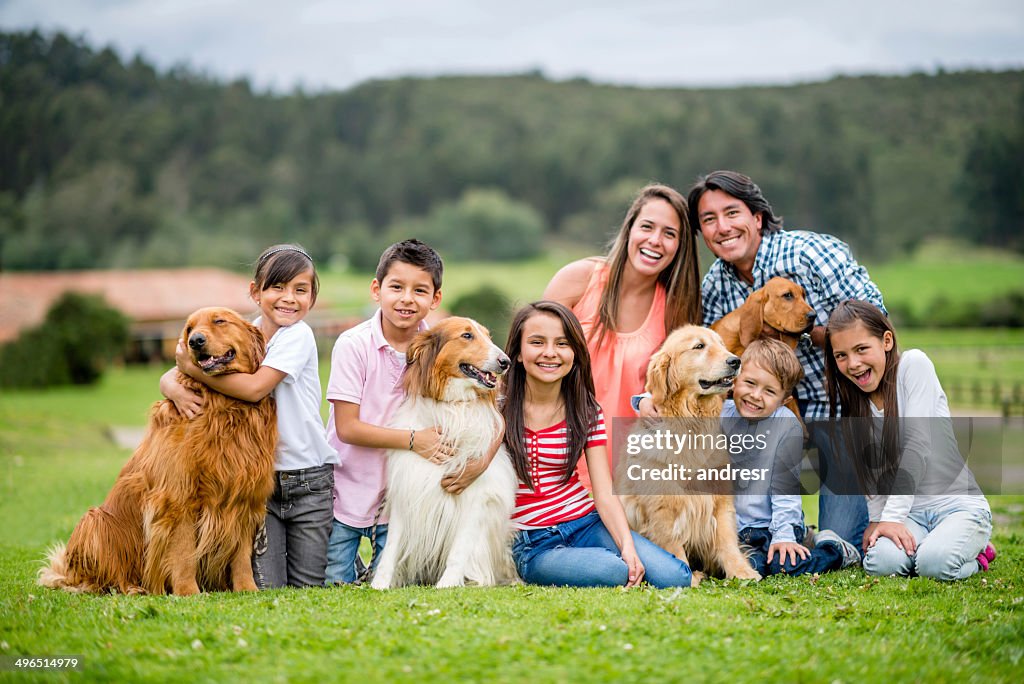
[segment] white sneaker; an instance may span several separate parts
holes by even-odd
[[[834,544],[838,546],[842,555],[842,561],[841,568],[845,568],[861,564],[861,557],[860,553],[856,547],[831,530],[819,530],[815,536],[815,547],[819,546],[824,543]]]

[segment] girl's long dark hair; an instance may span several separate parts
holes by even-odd
[[[896,478],[900,459],[899,414],[897,391],[897,371],[900,358],[894,329],[888,318],[873,304],[857,300],[848,300],[839,304],[830,316],[825,331],[824,352],[826,364],[826,384],[833,427],[832,436],[834,453],[846,453],[853,456],[853,464],[862,488],[867,493],[887,494]],[[872,336],[882,339],[887,331],[892,335],[893,346],[886,354],[886,362],[878,389],[882,394],[884,415],[881,444],[877,444],[868,428],[871,422],[870,397],[839,371],[833,352],[831,335],[855,325],[859,321]],[[835,422],[840,417],[857,419],[842,421],[842,434],[847,444],[839,445]]]
[[[542,300],[525,305],[516,313],[512,322],[505,351],[513,363],[503,382],[504,398],[502,413],[505,423],[504,441],[519,479],[532,489],[535,486],[530,477],[529,461],[525,445],[525,432],[526,371],[521,359],[523,327],[532,316],[545,314],[555,316],[561,321],[564,334],[575,356],[572,368],[561,381],[560,391],[565,411],[568,451],[566,469],[562,482],[569,480],[585,447],[591,427],[598,417],[600,408],[596,399],[589,355],[583,330],[574,314],[567,307],[552,301]]]

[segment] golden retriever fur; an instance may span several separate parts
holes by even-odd
[[[811,330],[815,320],[815,310],[807,303],[804,288],[788,279],[776,276],[772,278],[761,288],[750,295],[742,305],[711,325],[711,329],[719,333],[728,351],[740,356],[754,340],[761,338],[779,339],[795,350],[802,334]],[[800,413],[796,400],[791,395],[784,404],[799,418]]]
[[[447,475],[459,472],[471,462],[485,457],[503,429],[495,401],[496,380],[511,366],[507,356],[492,343],[486,329],[470,319],[453,317],[418,335],[408,349],[404,381],[407,397],[391,421],[391,426],[408,430],[440,426],[446,439],[455,443],[455,456],[440,466],[407,449],[389,451],[387,506],[389,524],[387,540],[371,585],[378,590],[414,584],[434,584],[440,588],[473,584],[484,586],[513,581],[516,573],[511,558],[511,515],[515,504],[516,477],[504,447],[500,447],[487,469],[458,496],[442,490],[440,482]]]
[[[72,591],[190,595],[205,590],[255,591],[251,560],[254,535],[264,517],[266,500],[273,491],[274,452],[277,439],[276,413],[272,397],[253,404],[212,391],[207,386],[179,373],[178,382],[204,396],[202,413],[190,421],[178,412],[170,400],[158,401],[151,410],[145,438],[120,473],[102,507],[89,509],[75,528],[66,547],[60,544],[50,552],[47,565],[40,570],[40,585]],[[228,308],[204,308],[189,316],[181,338],[196,364],[208,375],[256,372],[266,352],[262,332]]]
[[[633,488],[621,497],[631,528],[695,568],[692,583],[695,587],[703,577],[701,571],[732,578],[760,579],[739,548],[734,504],[729,483],[725,482],[713,490],[680,481],[673,483],[661,481],[654,488],[655,494],[635,493],[643,490]],[[690,325],[675,330],[649,362],[647,388],[661,417],[655,421],[645,421],[638,430],[667,429],[678,432],[681,426],[698,434],[717,434],[724,393],[729,390],[740,366],[740,360],[726,349],[718,334],[706,328]],[[692,473],[697,469],[717,469],[730,463],[727,455],[721,448],[689,448],[677,454],[670,450],[646,450],[638,459],[630,458],[629,463],[652,469],[660,469],[671,463],[685,465]],[[673,494],[665,493],[674,486]]]

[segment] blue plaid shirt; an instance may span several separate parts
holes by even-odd
[[[773,277],[782,276],[804,287],[809,305],[816,311],[815,326],[825,326],[830,314],[840,302],[850,299],[864,300],[873,303],[885,312],[881,294],[864,267],[859,265],[846,244],[833,236],[805,231],[780,231],[763,235],[752,270],[754,281],[751,286],[741,279],[734,266],[720,259],[716,260],[703,280],[701,291],[705,325],[709,325],[742,305],[748,296],[765,285]],[[825,387],[824,352],[803,337],[795,351],[806,375],[794,390],[797,400],[808,403],[803,416],[808,419],[827,418],[828,402]]]

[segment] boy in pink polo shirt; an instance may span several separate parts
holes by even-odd
[[[400,381],[406,364],[405,351],[415,335],[426,328],[425,317],[440,304],[443,262],[434,249],[412,238],[392,245],[383,252],[369,291],[380,307],[372,318],[342,333],[334,346],[326,395],[331,405],[327,427],[327,440],[338,451],[339,463],[334,466],[334,519],[329,543],[326,584],[351,583],[357,579],[356,557],[363,536],[374,540],[374,563],[386,540],[387,524],[380,511],[386,488],[386,450],[410,448],[426,458],[442,462],[449,455],[436,427],[414,431],[384,427],[405,396]]]

